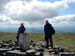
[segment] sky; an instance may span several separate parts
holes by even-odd
[[[21,23],[24,23],[25,27],[43,27],[45,23],[45,20],[49,20],[49,24],[50,23],[54,26],[75,26],[75,0],[0,0],[0,28],[3,27],[3,28],[8,27],[19,27]]]

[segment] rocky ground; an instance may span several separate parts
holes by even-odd
[[[66,50],[65,48],[60,47],[56,45],[55,46],[54,48],[49,48],[51,47],[47,48],[49,49],[45,48],[45,44],[41,42],[35,43],[35,42],[31,40],[30,43],[30,49],[26,50],[26,51],[21,49],[20,46],[17,45],[16,40],[14,44],[12,41],[13,40],[8,40],[10,41],[5,42],[7,41],[2,41],[0,44],[0,56],[74,56],[75,54],[75,52],[73,51]]]

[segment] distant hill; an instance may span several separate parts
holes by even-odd
[[[75,26],[61,26],[59,27],[54,27],[54,28],[57,34],[58,33],[75,33]],[[30,28],[26,28],[26,33],[44,33],[44,28],[42,27],[34,27]],[[0,28],[0,32],[5,32],[16,33],[18,29],[19,28]]]

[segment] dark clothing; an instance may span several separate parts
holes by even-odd
[[[18,29],[17,37],[16,37],[18,42],[19,39],[19,35],[20,33],[24,33],[25,29],[25,27],[21,27]]]
[[[53,29],[52,25],[48,23],[48,25],[47,23],[44,27],[44,33],[47,34],[52,35],[52,31]]]
[[[53,47],[52,35],[45,35],[46,45],[47,49],[49,45],[49,40],[51,44],[52,49]]]
[[[44,28],[45,38],[47,46],[48,48],[49,44],[49,40],[51,44],[52,49],[53,47],[52,35],[53,28],[51,24],[50,25],[49,23],[45,25]]]
[[[18,33],[24,33],[25,29],[25,27],[20,27],[18,31],[20,32]]]

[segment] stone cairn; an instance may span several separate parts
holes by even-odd
[[[29,40],[29,47],[26,51],[25,48],[23,51],[23,47],[22,49],[20,45],[18,45],[17,41],[13,41],[15,42],[14,44],[12,40],[8,40],[10,41],[2,41],[0,44],[0,56],[75,56],[75,51],[69,51],[65,49],[58,46],[54,46],[56,47],[54,48],[49,47],[48,49],[45,48],[45,44],[41,42],[39,42],[37,43],[32,40]]]

